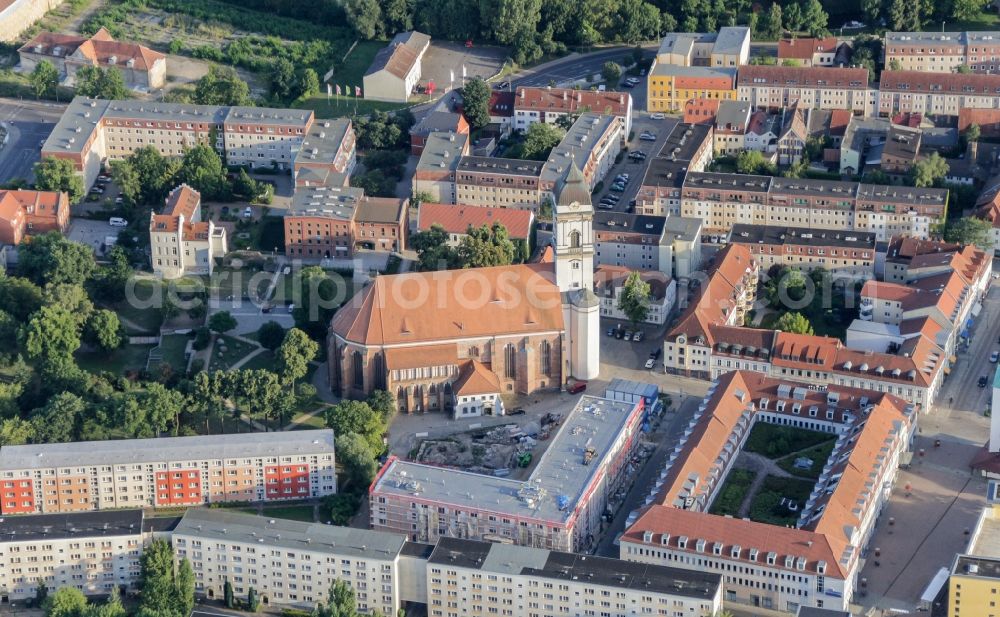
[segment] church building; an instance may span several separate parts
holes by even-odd
[[[395,394],[400,412],[452,411],[471,370],[493,373],[500,394],[529,394],[538,390],[562,388],[570,379],[585,380],[597,377],[599,370],[599,300],[593,291],[594,252],[593,213],[590,193],[582,173],[574,163],[568,173],[555,204],[553,233],[554,257],[542,263],[379,276],[338,310],[331,322],[327,343],[332,391],[346,398],[363,398],[381,388]]]

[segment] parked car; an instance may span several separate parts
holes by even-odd
[[[109,220],[109,225],[113,227],[128,227],[128,222],[124,218],[118,217],[111,217]]]
[[[577,394],[582,392],[586,390],[587,385],[587,381],[576,381],[567,387],[567,392],[570,394]]]
[[[647,141],[656,141],[656,135],[651,133],[642,133],[640,136],[640,140]]]
[[[993,363],[997,363],[1000,358],[1000,352],[996,351],[993,351],[990,357],[990,362]]]
[[[244,208],[243,213],[243,218],[250,218],[254,215],[253,214],[252,208],[248,206],[248,207]]]
[[[506,415],[524,415],[526,412],[526,410],[522,408],[518,407],[513,410]]]
[[[510,83],[509,81],[505,81],[497,84],[497,89],[501,90],[505,90],[509,88],[510,87]]]
[[[650,115],[650,118],[656,120],[661,120],[665,119],[665,115],[662,113],[654,113]]]
[[[659,346],[652,351],[651,350],[650,355],[649,357],[653,359],[658,359],[661,353],[662,350]]]
[[[978,381],[978,387],[983,388],[987,387],[988,381],[988,380],[986,376],[981,376]]]
[[[643,339],[643,333],[640,331],[636,331],[633,336],[632,341],[637,343],[642,341]]]
[[[624,335],[624,331],[620,328],[615,329],[615,338],[619,340],[623,339]]]
[[[602,202],[597,205],[598,209],[604,209],[613,210],[614,208],[614,204],[610,203]]]
[[[632,340],[633,332],[630,330],[626,330],[624,336],[624,340],[626,341],[630,341]]]
[[[646,369],[651,369],[655,366],[655,362],[657,362],[652,358],[648,358],[650,359],[647,359],[644,365],[645,370]]]
[[[614,337],[615,333],[615,329],[613,327],[607,329],[607,336],[610,337]]]

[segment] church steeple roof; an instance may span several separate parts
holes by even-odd
[[[572,161],[559,193],[557,201],[557,205],[567,205],[575,203],[590,205],[592,200],[589,188],[582,172],[575,161]]]

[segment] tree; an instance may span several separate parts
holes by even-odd
[[[173,551],[167,540],[157,539],[145,548],[140,559],[140,585],[142,592],[138,615],[142,617],[187,617],[194,605],[194,574],[187,559],[182,560],[175,576]]]
[[[78,396],[69,392],[62,392],[52,396],[44,406],[32,411],[31,420],[35,436],[34,440],[38,443],[60,443],[69,442],[74,439],[77,421],[87,409],[87,403]]]
[[[271,64],[270,71],[271,93],[280,100],[288,100],[291,96],[295,83],[295,68],[291,61],[284,57],[277,57]]]
[[[11,315],[16,322],[24,322],[45,303],[42,289],[26,278],[0,275],[0,310]]]
[[[381,32],[382,17],[380,4],[377,0],[347,0],[343,3],[343,7],[347,22],[361,38],[368,40],[375,39]]]
[[[211,200],[225,199],[229,197],[229,184],[226,177],[226,171],[221,158],[217,151],[211,146],[207,144],[198,144],[185,151],[175,179],[174,184],[185,183],[201,193],[203,198]]]
[[[92,604],[87,606],[84,613],[85,617],[126,617],[127,613],[121,601],[119,587],[116,585],[111,587],[111,592],[107,600],[102,604]]]
[[[99,269],[93,279],[93,291],[95,299],[105,302],[117,302],[124,299],[126,287],[134,272],[129,262],[127,252],[122,246],[114,245],[106,256],[108,264]]]
[[[364,438],[373,452],[380,453],[384,450],[383,439],[387,426],[381,415],[376,412],[365,402],[350,400],[344,400],[326,411],[325,420],[328,427],[334,429],[335,435],[357,434]]]
[[[214,332],[221,334],[233,329],[238,325],[237,320],[233,317],[229,311],[220,311],[215,313],[209,318],[208,327]]]
[[[743,150],[737,155],[736,166],[740,174],[755,174],[762,173],[768,175],[773,175],[775,171],[774,165],[764,158],[761,152],[754,150]]]
[[[182,617],[187,617],[191,614],[195,604],[195,577],[191,563],[187,558],[183,558],[178,566],[175,582],[175,586],[180,613]]]
[[[35,602],[36,606],[43,607],[48,595],[49,590],[47,585],[44,581],[40,581],[36,587]]]
[[[547,123],[537,122],[530,125],[525,135],[521,158],[541,161],[546,159],[553,148],[558,145],[565,135],[565,131],[554,125]]]
[[[459,267],[460,263],[457,251],[452,247],[448,245],[449,237],[441,225],[434,223],[429,230],[415,233],[410,238],[410,248],[417,253],[419,261],[419,269],[423,271],[429,271],[453,269]]]
[[[827,34],[828,16],[821,3],[820,0],[806,0],[805,6],[803,12],[803,22],[810,36],[817,37]]]
[[[621,40],[627,43],[635,43],[646,40],[657,38],[661,29],[660,13],[657,7],[642,0],[622,0],[618,5],[617,15],[613,29]],[[634,59],[637,64],[642,57],[640,48],[638,58]]]
[[[62,192],[68,193],[71,202],[78,202],[84,195],[83,178],[76,173],[70,160],[66,159],[47,156],[34,166],[35,186],[38,190]]]
[[[84,611],[87,605],[87,600],[83,593],[75,587],[68,586],[59,588],[53,593],[47,596],[45,602],[42,607],[46,617],[82,617]]]
[[[278,349],[276,355],[278,371],[282,381],[287,384],[292,384],[306,375],[310,363],[315,357],[319,349],[318,344],[314,341],[303,331],[297,328],[292,328],[286,334],[284,340]]]
[[[627,277],[619,297],[617,306],[625,315],[635,327],[639,323],[645,321],[649,311],[650,286],[647,282],[643,281],[639,272],[633,271]]]
[[[982,0],[952,0],[951,7],[951,19],[958,21],[970,21],[979,17],[987,4]]]
[[[231,610],[234,606],[234,594],[232,585],[228,579],[226,579],[224,585],[224,605]]]
[[[796,312],[786,312],[780,316],[775,323],[774,328],[781,331],[799,334],[806,334],[810,335],[814,334],[813,328],[809,321],[802,313]]]
[[[337,434],[335,446],[338,462],[344,472],[348,486],[355,490],[359,491],[368,487],[378,470],[376,455],[366,439],[361,435],[355,433]]]
[[[894,71],[899,71],[903,69],[899,60],[895,58],[891,58],[889,65],[889,70]]]
[[[882,10],[883,0],[861,0],[861,6],[864,17],[866,23],[873,25],[878,23],[881,16]]]
[[[21,329],[20,337],[25,350],[31,359],[44,364],[65,361],[72,361],[72,354],[80,347],[80,340],[75,319],[67,310],[59,306],[44,306]]]
[[[513,262],[515,251],[514,244],[509,238],[507,230],[503,224],[496,222],[491,226],[484,225],[478,228],[469,228],[459,244],[457,255],[465,268],[474,268],[509,265]]]
[[[193,102],[197,104],[233,106],[248,106],[253,103],[248,84],[244,79],[240,77],[234,68],[221,65],[212,65],[208,73],[200,78],[196,84]]]
[[[87,319],[83,332],[83,340],[89,344],[98,347],[104,351],[109,352],[120,347],[124,340],[122,333],[122,326],[117,314],[109,310],[102,309],[92,312]]]
[[[334,280],[319,266],[310,266],[299,271],[297,279],[293,284],[297,283],[300,302],[292,311],[296,327],[308,333],[313,340],[325,340],[327,327],[337,307],[343,302],[345,283],[342,279]]]
[[[463,112],[473,130],[486,127],[490,123],[489,103],[491,95],[489,85],[480,78],[476,77],[466,83],[461,90]]]
[[[129,198],[138,204],[161,204],[169,191],[177,185],[176,177],[181,165],[181,160],[164,157],[155,146],[146,146],[136,150],[119,164],[132,166],[136,180],[136,186],[129,186]],[[125,180],[132,181],[132,172],[124,173],[124,170],[118,170]],[[116,168],[113,163],[112,168],[114,174]]]
[[[313,613],[314,617],[357,617],[357,609],[355,592],[350,584],[338,578],[332,583],[328,592],[328,597],[326,605],[318,604]]]
[[[968,65],[963,64],[956,67],[955,71],[959,74],[972,74],[972,69]]]
[[[786,5],[783,12],[783,16],[785,28],[793,34],[798,33],[802,28],[804,18],[801,5],[796,0]]]
[[[59,80],[59,72],[49,60],[40,60],[30,74],[30,81],[35,94],[36,98],[47,98],[56,93]]]
[[[928,187],[933,186],[947,175],[949,168],[948,163],[942,158],[938,152],[932,152],[930,156],[919,160],[910,168],[910,179],[914,187]]]
[[[602,65],[601,74],[602,78],[607,84],[608,89],[613,89],[617,86],[622,73],[620,65],[613,61],[607,61]]]
[[[307,67],[298,73],[296,86],[297,94],[297,98],[303,98],[313,96],[319,94],[320,90],[320,84],[318,75],[314,69]]]
[[[765,38],[772,39],[777,39],[781,37],[782,33],[782,27],[783,19],[781,6],[776,2],[771,5],[762,28],[762,33]]]
[[[95,262],[91,249],[85,245],[67,240],[60,232],[53,231],[33,237],[30,242],[22,242],[19,248],[19,261],[18,266],[20,274],[40,286],[52,284],[61,284],[82,285],[95,269]]]
[[[114,68],[105,68],[97,66],[85,66],[77,70],[74,77],[76,85],[76,95],[109,100],[118,100],[128,98],[129,94],[124,82],[122,73]]]
[[[0,446],[11,445],[22,445],[35,438],[35,431],[32,423],[19,417],[13,417],[0,421]]]
[[[953,221],[945,227],[944,237],[945,241],[966,245],[975,245],[982,249],[987,250],[993,247],[992,226],[988,221],[972,217],[963,217]]]
[[[981,136],[981,130],[980,126],[976,123],[971,123],[967,128],[964,135],[966,142],[969,143],[978,142]]]
[[[397,405],[396,398],[392,394],[385,390],[374,390],[368,397],[366,401],[373,410],[375,411],[388,423],[395,414],[397,410]]]
[[[165,432],[171,425],[178,426],[178,418],[184,403],[184,396],[177,390],[169,389],[159,383],[151,382],[146,385],[146,391],[142,394],[140,401],[150,427],[156,436]]]
[[[488,33],[492,39],[503,45],[517,45],[527,39],[533,39],[541,16],[541,0],[489,0],[482,3],[480,14],[480,26],[483,32]]]
[[[274,321],[268,321],[260,326],[257,333],[257,339],[261,346],[268,350],[275,351],[283,343],[285,336],[285,330],[281,325]]]
[[[250,612],[255,613],[259,610],[260,604],[260,599],[259,595],[254,587],[250,587],[248,591],[247,604],[248,609]]]

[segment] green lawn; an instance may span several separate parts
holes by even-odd
[[[121,348],[110,353],[101,351],[91,352],[77,352],[76,358],[78,365],[83,369],[94,374],[107,371],[117,375],[122,375],[127,371],[134,371],[145,370],[149,352],[154,345],[126,345]]]
[[[225,300],[230,297],[249,298],[261,298],[266,291],[270,283],[272,273],[251,268],[236,269],[230,268],[218,268],[213,271],[211,281],[207,283],[213,297]]]
[[[993,11],[986,10],[981,12],[975,19],[962,21],[950,21],[946,24],[948,31],[981,30],[996,30],[1000,25],[1000,15]]]
[[[185,358],[185,348],[188,341],[189,337],[185,335],[173,334],[162,337],[160,346],[161,362],[167,363],[176,371],[183,372],[187,364]],[[150,366],[150,371],[156,367]]]
[[[284,224],[283,217],[279,216],[264,216],[260,221],[253,231],[254,236],[253,243],[254,248],[263,252],[276,251],[283,252],[285,248],[284,239]]]
[[[830,456],[836,443],[836,439],[831,439],[805,451],[789,455],[777,461],[778,466],[782,469],[796,476],[817,480],[819,477],[823,468]],[[802,469],[795,467],[795,460],[802,457],[812,459],[813,463],[809,469]]]
[[[310,430],[323,429],[327,428],[324,416],[324,413],[321,412],[307,418],[299,424],[295,424],[293,430]],[[305,416],[308,412],[297,414],[293,420],[294,423]],[[319,406],[314,403],[311,407],[310,411],[317,408]]]
[[[343,64],[336,67],[331,82],[343,86],[349,85],[354,86],[362,86],[364,75],[379,50],[387,45],[388,41],[360,41],[349,54]]]
[[[220,370],[229,370],[232,365],[236,363],[257,348],[257,347],[230,336],[225,335],[221,335],[216,339],[211,360],[208,369],[209,371]],[[225,346],[225,352],[220,348]]]
[[[290,505],[286,506],[264,506],[261,515],[265,517],[286,519],[304,522],[314,522],[313,513],[314,509],[312,505]],[[249,506],[243,506],[234,508],[237,511],[257,515],[259,510],[255,507]]]
[[[736,516],[749,488],[757,475],[753,471],[744,469],[733,469],[726,478],[724,483],[717,496],[711,505],[709,512],[712,514]]]
[[[752,521],[784,526],[794,525],[814,486],[813,481],[784,478],[768,476],[760,490],[751,502],[750,517]],[[785,505],[780,504],[783,498],[791,499],[797,506],[796,510],[791,510]]]
[[[409,103],[400,103],[359,99],[352,97],[334,95],[328,99],[325,95],[312,97],[296,102],[295,107],[306,109],[312,109],[318,118],[333,118],[357,115],[368,115],[375,111],[395,111],[407,107]]]
[[[241,368],[246,369],[265,369],[276,373],[276,360],[273,352],[269,350],[265,350],[246,362]]]
[[[757,421],[748,437],[744,447],[745,451],[757,453],[773,459],[777,459],[792,453],[830,441],[835,441],[836,437],[832,434],[795,427],[777,425]]]

